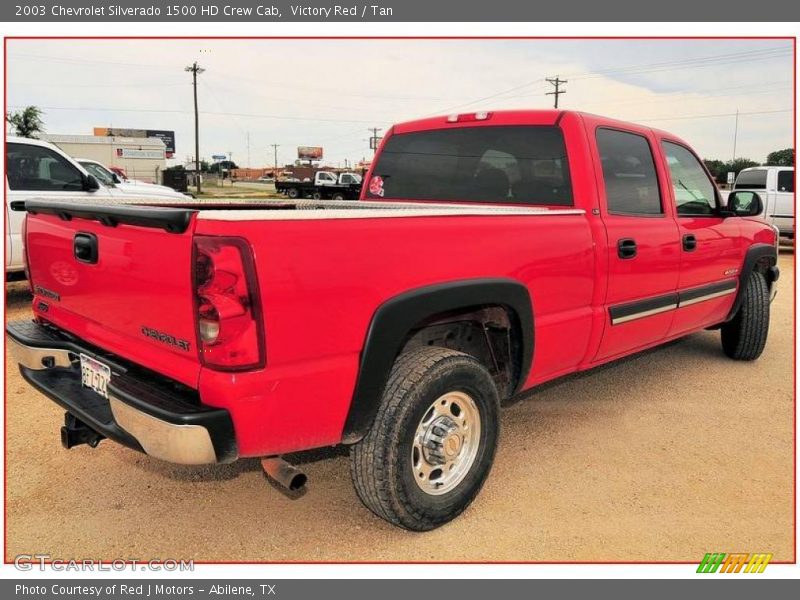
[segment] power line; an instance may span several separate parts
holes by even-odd
[[[371,123],[375,120],[360,120],[347,119],[291,116],[283,115],[209,111],[208,111],[200,111],[200,114],[211,116],[223,116],[236,117],[259,118],[279,120],[300,121],[312,121],[338,123]],[[91,107],[72,107],[50,106],[41,106],[42,110],[87,111],[124,112],[143,113],[186,114],[188,111],[181,109],[149,109],[127,108]],[[9,105],[9,108],[20,108],[25,107],[22,105]]]
[[[715,118],[736,116],[737,112],[730,113],[722,113],[695,115],[687,115],[661,118],[629,117],[625,120],[634,121],[645,121],[650,122],[663,121],[686,120],[711,118]],[[739,117],[740,116],[774,114],[780,113],[793,112],[793,109],[781,109],[760,111],[738,112]]]

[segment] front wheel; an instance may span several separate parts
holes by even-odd
[[[761,272],[753,271],[747,279],[742,290],[742,303],[733,319],[721,326],[721,340],[724,353],[732,359],[749,361],[757,359],[762,353],[766,343],[769,327],[770,304],[769,289],[765,276]]]
[[[439,527],[461,514],[478,494],[490,471],[497,443],[499,402],[497,389],[487,369],[474,357],[445,348],[425,347],[402,354],[395,363],[386,386],[377,415],[368,434],[351,449],[351,474],[358,495],[367,508],[383,519],[408,530],[425,531]]]

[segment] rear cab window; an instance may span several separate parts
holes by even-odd
[[[367,198],[387,198],[432,201],[446,201],[534,205],[573,206],[572,187],[563,133],[558,126],[475,126],[395,134],[388,139],[380,153],[367,188]]]
[[[767,185],[767,177],[768,173],[766,169],[754,169],[756,170],[741,171],[736,180],[734,185],[734,189],[766,189]]]

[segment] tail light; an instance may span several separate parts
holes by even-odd
[[[264,329],[252,250],[244,239],[232,237],[196,236],[194,240],[194,283],[198,349],[202,363],[214,369],[234,371],[261,368],[265,365]]]

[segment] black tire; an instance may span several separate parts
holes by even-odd
[[[763,352],[767,339],[769,327],[770,306],[769,289],[765,276],[761,273],[755,271],[751,273],[740,292],[743,296],[741,306],[732,320],[722,325],[721,330],[721,338],[723,350],[728,357],[736,360],[751,361],[757,359]]]
[[[292,187],[287,190],[286,195],[291,199],[297,199],[300,195],[299,190],[296,188]]]
[[[339,201],[341,201],[345,199],[344,194],[340,193],[336,193],[332,195],[332,200]]]
[[[499,430],[499,401],[497,389],[487,369],[475,358],[466,354],[440,347],[423,347],[403,354],[397,360],[391,372],[376,417],[368,434],[351,448],[350,459],[352,480],[359,497],[366,507],[378,516],[398,526],[415,531],[432,530],[450,521],[462,513],[478,494],[490,471],[495,453]],[[469,396],[480,417],[480,433],[477,437],[477,450],[473,460],[465,464],[463,477],[447,492],[435,495],[425,491],[417,481],[413,457],[415,436],[424,419],[444,395],[456,392]],[[467,448],[466,443],[460,447],[459,454]]]
[[[322,199],[322,195],[321,192],[314,192],[312,195],[312,199],[316,200],[320,200]]]

